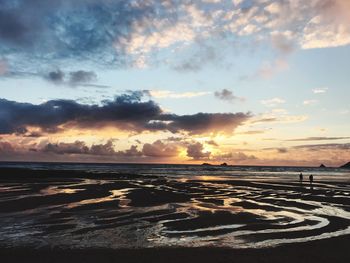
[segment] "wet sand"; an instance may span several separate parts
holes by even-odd
[[[276,247],[260,249],[236,249],[207,247],[195,248],[160,248],[138,249],[72,249],[46,248],[40,249],[20,248],[0,249],[0,254],[1,262],[35,262],[39,263],[56,262],[84,262],[88,263],[93,262],[111,262],[136,263],[143,262],[162,263],[166,262],[170,263],[174,262],[191,263],[195,262],[208,263],[216,262],[219,263],[233,262],[246,263],[254,262],[267,263],[281,262],[290,263],[308,263],[312,262],[323,263],[338,263],[349,262],[350,258],[349,245],[350,239],[349,235],[340,237],[306,243],[290,244]]]
[[[260,262],[293,262],[346,262],[350,257],[348,246],[350,239],[350,180],[319,180],[311,186],[307,183],[301,184],[294,178],[279,180],[263,179],[249,180],[236,176],[185,176],[100,173],[90,173],[78,171],[38,171],[23,169],[10,169],[0,168],[0,250],[1,262],[35,261],[40,262],[71,262],[82,259],[86,262],[117,262],[148,262]]]

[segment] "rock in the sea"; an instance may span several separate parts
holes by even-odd
[[[209,163],[202,163],[203,166],[211,166],[211,164]]]
[[[350,169],[350,162],[349,162],[345,164],[340,167],[341,168]]]
[[[327,167],[323,164],[322,164],[318,167],[322,168],[326,168]]]
[[[221,164],[219,165],[221,166],[225,166],[229,165],[225,162]]]

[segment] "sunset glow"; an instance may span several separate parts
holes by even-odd
[[[311,1],[291,0],[257,0],[145,1],[141,0],[129,1],[43,1],[38,9],[36,1],[21,1],[4,0],[0,6],[0,161],[41,161],[200,164],[206,162],[216,164],[257,165],[317,166],[322,163],[328,166],[338,166],[349,161],[350,137],[349,75],[350,61],[350,0]]]

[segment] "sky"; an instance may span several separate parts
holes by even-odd
[[[55,0],[51,1],[29,0],[0,0],[0,161],[41,161],[199,164],[205,162],[216,164],[224,162],[235,165],[279,165],[302,166],[338,166],[350,161],[350,89],[349,85],[350,63],[350,0],[182,0]]]

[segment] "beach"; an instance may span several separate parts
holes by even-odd
[[[268,169],[247,169],[197,166],[179,167],[154,166],[134,169],[92,169],[88,170],[60,168],[41,169],[0,167],[0,256],[7,262],[21,262],[25,260],[40,262],[72,262],[83,259],[87,262],[115,262],[121,260],[125,262],[280,262],[331,262],[346,262],[350,257],[350,253],[347,248],[350,237],[350,182],[347,171],[315,171],[315,181],[312,185],[308,181],[298,182],[298,175],[294,170]]]
[[[37,250],[25,248],[7,249],[0,249],[1,262],[101,262],[128,262],[126,263],[149,262],[155,263],[167,262],[171,263],[180,262],[201,262],[205,263],[214,262],[222,263],[231,262],[238,262],[242,263],[259,262],[263,263],[274,262],[284,262],[288,263],[299,262],[303,263],[314,262],[322,263],[331,262],[349,262],[350,258],[350,253],[348,247],[350,240],[349,236],[346,236],[308,243],[292,244],[272,248],[256,249],[237,249],[205,247],[203,248],[169,248],[147,249],[65,249],[37,249]]]

